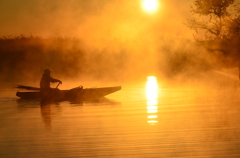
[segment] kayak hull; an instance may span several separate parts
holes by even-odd
[[[50,92],[46,95],[47,94],[43,95],[40,91],[30,92],[17,92],[16,95],[22,99],[38,99],[56,101],[74,101],[72,102],[82,101],[93,100],[101,98],[107,95],[115,92],[121,90],[121,86],[117,86],[115,87],[111,87],[93,88],[88,88],[84,89],[80,87],[75,88],[68,90],[56,90],[56,89]]]

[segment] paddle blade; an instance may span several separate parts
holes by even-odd
[[[16,85],[16,88],[28,90],[40,90],[40,88],[36,87],[26,86],[22,85],[18,85],[17,87]]]

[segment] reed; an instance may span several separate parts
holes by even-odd
[[[59,76],[63,78],[75,78],[79,76],[83,76],[84,74],[89,75],[95,76],[97,78],[106,76],[113,77],[118,69],[124,65],[124,61],[125,59],[121,57],[124,56],[124,52],[114,53],[107,53],[101,50],[102,51],[89,52],[84,46],[81,40],[77,38],[66,37],[60,36],[53,36],[46,38],[41,37],[36,35],[9,35],[7,36],[0,37],[0,80],[16,81],[27,80],[38,80],[41,76],[44,69],[48,68],[54,71],[55,76]]]

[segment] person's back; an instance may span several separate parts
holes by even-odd
[[[42,92],[44,91],[46,92],[51,90],[50,83],[51,82],[59,82],[61,84],[63,83],[59,80],[55,79],[50,76],[50,72],[52,72],[48,69],[46,69],[45,71],[44,69],[44,74],[42,76],[40,83],[40,88]]]
[[[41,91],[46,90],[52,89],[50,87],[51,77],[49,73],[49,75],[44,73],[41,79],[40,83],[40,87]]]

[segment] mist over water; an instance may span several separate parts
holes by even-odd
[[[19,8],[12,7],[14,12],[7,14],[5,18],[10,17],[18,13],[15,17],[15,21],[23,21],[17,23],[18,27],[14,28],[9,27],[10,33],[4,31],[0,40],[0,57],[1,62],[0,69],[1,75],[0,80],[12,82],[30,82],[37,85],[44,69],[48,68],[53,71],[52,75],[62,80],[89,80],[120,81],[133,81],[151,75],[158,75],[167,80],[190,80],[200,79],[201,74],[213,70],[221,71],[225,67],[236,68],[237,64],[230,60],[226,59],[221,52],[214,52],[210,53],[205,50],[202,45],[193,41],[192,36],[192,32],[183,24],[189,15],[189,8],[190,1],[184,3],[176,1],[171,2],[161,1],[161,7],[153,14],[146,12],[142,9],[140,1],[98,1],[94,0],[86,1],[80,1],[73,0],[57,2],[37,1],[33,3],[19,4]],[[2,5],[8,7],[8,3],[2,1]],[[1,27],[7,27],[5,23]],[[23,34],[19,36],[19,32]]]
[[[161,1],[161,8],[154,13],[145,12],[140,6],[140,1],[134,0],[128,1],[110,0],[82,0],[42,1],[38,0],[24,3],[17,2],[11,5],[12,12],[5,15],[2,19],[13,19],[10,26],[7,21],[0,26],[0,131],[0,155],[7,157],[239,157],[240,132],[239,123],[240,119],[239,114],[239,72],[237,58],[227,58],[223,52],[206,50],[203,43],[194,41],[191,32],[182,23],[189,15],[189,1]],[[40,102],[35,100],[23,100],[16,97],[16,92],[21,90],[14,88],[17,84],[38,87],[45,68],[51,69],[51,76],[64,82],[58,89],[70,89],[81,85],[85,88],[113,86],[122,86],[121,90],[109,95],[98,102],[85,102],[81,103],[59,102],[42,106]],[[1,1],[0,6],[10,7],[8,3]],[[51,84],[52,88],[56,88],[56,84]],[[219,45],[212,45],[213,49]],[[226,49],[232,46],[228,45]]]
[[[111,94],[104,100],[100,102],[85,102],[82,104],[71,104],[67,102],[54,103],[41,106],[39,101],[29,100],[20,100],[15,97],[15,89],[9,88],[1,88],[0,101],[1,117],[0,132],[0,154],[8,157],[75,157],[120,157],[124,156],[129,157],[204,157],[209,156],[220,157],[224,156],[229,157],[237,157],[240,155],[238,148],[240,142],[239,135],[239,117],[238,113],[239,109],[239,89],[230,84],[221,88],[212,88],[200,86],[186,85],[166,85],[162,79],[156,76],[150,76],[141,81],[129,84],[124,83],[121,91]]]
[[[53,77],[60,79],[64,82],[78,81],[80,82],[89,81],[118,82],[118,83],[131,82],[137,80],[143,80],[146,76],[153,75],[159,76],[167,82],[173,82],[184,81],[198,80],[204,82],[208,78],[217,82],[218,78],[214,78],[217,71],[219,76],[231,77],[236,79],[238,74],[237,67],[233,65],[227,69],[222,69],[225,67],[220,57],[214,54],[210,54],[200,45],[194,42],[187,40],[181,42],[177,39],[168,40],[162,39],[161,45],[157,48],[140,49],[134,50],[123,46],[119,48],[112,49],[112,47],[103,49],[94,49],[86,46],[82,40],[78,38],[71,38],[58,36],[49,38],[44,38],[36,36],[21,36],[4,38],[0,39],[0,69],[1,75],[0,79],[4,82],[31,84],[38,85],[44,69],[49,68],[52,72]]]

